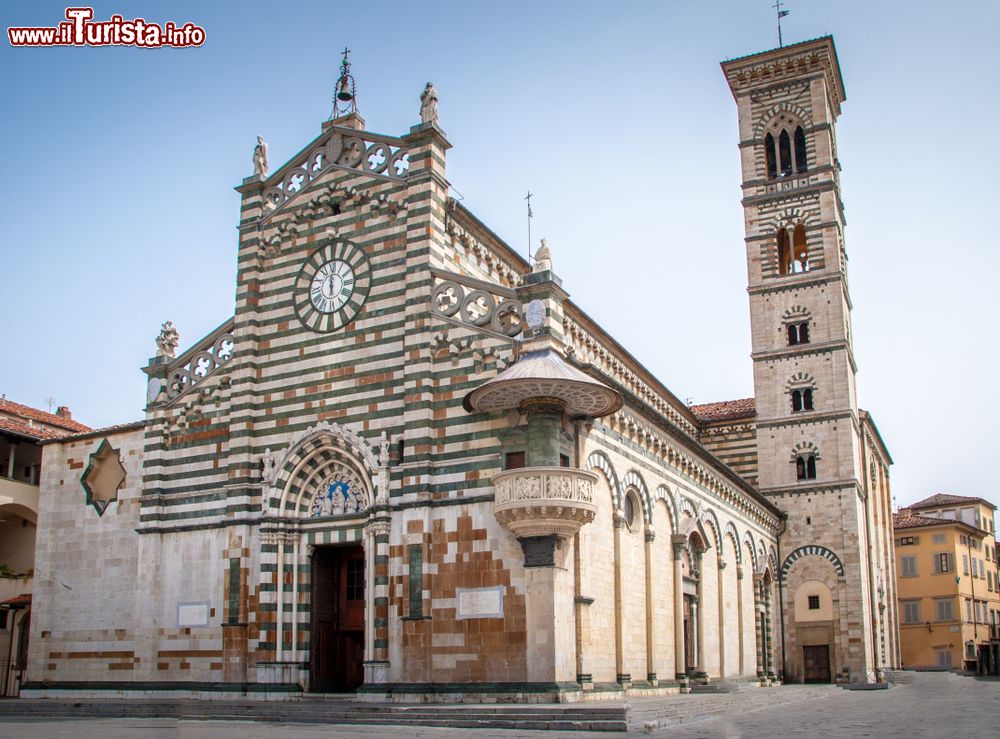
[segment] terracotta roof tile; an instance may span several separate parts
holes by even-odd
[[[25,422],[14,418],[0,416],[0,432],[4,431],[16,434],[30,439],[39,440],[46,440],[58,438],[65,436],[70,432],[38,425],[30,426]]]
[[[82,432],[90,430],[90,427],[75,420],[44,411],[2,398],[0,402],[0,414],[6,414],[65,429],[71,432]]]
[[[907,508],[914,509],[940,506],[946,505],[972,503],[981,501],[988,504],[990,503],[981,497],[959,496],[949,494],[939,493],[911,505]]]
[[[6,606],[14,608],[23,608],[31,605],[32,597],[30,593],[28,594],[22,594],[0,602],[0,606]]]
[[[752,417],[756,415],[754,398],[741,399],[696,405],[690,406],[690,410],[703,422],[707,422]]]
[[[111,434],[143,428],[146,424],[145,420],[131,422],[113,425],[101,428],[93,429],[84,432],[57,436],[53,438],[46,440],[46,443],[53,441],[65,442]]]
[[[927,516],[915,515],[908,513],[905,508],[902,512],[893,514],[893,528],[897,530],[943,524],[949,524],[962,523],[949,519],[938,518]]]

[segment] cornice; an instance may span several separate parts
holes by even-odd
[[[805,411],[781,416],[776,418],[764,420],[759,418],[756,425],[758,429],[769,428],[775,428],[832,422],[842,420],[851,420],[853,425],[857,428],[857,418],[853,409],[837,411]]]
[[[777,360],[781,360],[813,354],[827,353],[841,350],[846,351],[852,370],[856,373],[857,369],[853,354],[853,350],[849,342],[845,338],[831,341],[797,345],[771,350],[750,353],[753,362],[763,362]]]

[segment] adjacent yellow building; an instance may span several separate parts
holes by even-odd
[[[894,514],[894,538],[899,601],[901,654],[904,666],[912,668],[931,667],[974,670],[997,675],[1000,659],[1000,581],[998,577],[995,525],[995,506],[982,498],[937,494]]]

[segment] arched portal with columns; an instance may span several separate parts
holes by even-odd
[[[273,618],[259,624],[258,652],[271,653],[274,659],[258,662],[261,682],[299,683],[313,691],[338,692],[388,680],[386,591],[384,565],[388,552],[390,521],[386,506],[388,439],[382,438],[375,450],[359,432],[334,423],[321,423],[295,434],[279,457],[266,450],[263,457],[262,524],[260,528],[260,601],[273,611]]]

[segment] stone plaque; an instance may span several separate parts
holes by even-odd
[[[209,605],[206,603],[178,603],[177,610],[177,624],[178,628],[207,626],[209,621]]]
[[[496,586],[494,587],[469,589],[461,588],[456,588],[456,619],[493,618],[503,618],[503,608],[504,586]]]
[[[529,329],[535,329],[539,328],[543,325],[545,318],[545,307],[541,300],[536,300],[531,301],[525,305],[525,317],[526,323]]]

